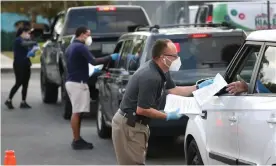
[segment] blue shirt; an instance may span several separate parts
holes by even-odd
[[[18,37],[15,39],[13,51],[14,53],[14,64],[16,65],[31,66],[31,62],[29,58],[27,56],[29,50],[28,46],[23,46],[22,44],[24,40],[24,39],[20,38],[22,37]]]
[[[68,47],[66,50],[65,55],[67,62],[67,72],[68,72],[67,76],[66,81],[79,82],[87,83],[87,82],[89,78],[89,70],[88,63],[95,65],[101,64],[110,60],[111,60],[111,56],[107,56],[102,58],[94,58],[94,57],[85,44],[78,40],[74,40]]]

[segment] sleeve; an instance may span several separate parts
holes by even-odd
[[[91,52],[90,52],[86,46],[84,46],[81,48],[81,52],[83,56],[87,59],[88,63],[89,63],[95,66],[96,65],[103,64],[113,59],[112,58],[112,57],[108,55],[108,56],[103,57],[99,58],[95,58]]]
[[[156,105],[156,97],[158,90],[158,86],[160,83],[155,79],[151,77],[152,78],[146,78],[143,76],[144,77],[140,77],[138,82],[139,86],[138,84],[139,89],[138,94],[138,99],[137,106],[142,107],[140,108],[148,109]]]
[[[166,77],[167,78],[166,89],[172,89],[176,87],[175,83],[174,82],[171,77],[169,72],[167,72]]]

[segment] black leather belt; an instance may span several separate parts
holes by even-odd
[[[131,126],[134,127],[135,125],[136,122],[137,123],[147,126],[149,122],[149,120],[137,118],[136,114],[134,112],[134,116],[133,113],[126,113],[123,111],[119,109],[119,110],[118,112],[124,117],[128,119],[127,124]],[[130,119],[132,122],[129,122]],[[132,125],[130,124],[135,124]]]

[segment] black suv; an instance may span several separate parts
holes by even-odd
[[[223,74],[234,55],[246,38],[245,32],[239,29],[232,29],[225,25],[217,24],[201,24],[200,27],[192,27],[189,25],[170,25],[161,27],[157,26],[136,28],[136,32],[125,34],[121,36],[115,48],[114,53],[118,53],[121,55],[119,60],[109,65],[107,72],[99,77],[96,86],[99,91],[99,103],[97,115],[97,129],[99,137],[104,138],[110,137],[111,125],[112,118],[118,109],[128,81],[132,74],[143,64],[151,59],[151,49],[154,43],[157,39],[166,38],[171,40],[175,43],[179,50],[179,55],[181,59],[182,65],[179,71],[170,73],[177,86],[186,86],[193,85],[200,79],[208,77],[212,77],[218,73]],[[176,138],[177,136],[184,135],[188,118],[184,116],[182,119],[174,121],[168,121],[153,119],[149,125],[151,129],[151,137],[162,136],[169,138]],[[139,56],[138,60],[129,59],[129,54]],[[159,109],[162,111],[165,105],[165,95]]]
[[[140,25],[152,25],[147,14],[143,8],[139,6],[126,6],[118,5],[116,6],[97,6],[73,7],[64,12],[60,12],[55,18],[50,31],[44,34],[44,38],[49,40],[44,45],[41,60],[41,90],[43,103],[56,103],[58,98],[58,89],[61,85],[61,95],[65,106],[64,113],[64,118],[68,120],[71,116],[72,109],[70,101],[64,87],[64,81],[66,77],[66,61],[64,55],[65,51],[74,35],[76,29],[80,26],[87,26],[91,31],[93,43],[89,48],[95,57],[101,57],[112,53],[116,45],[117,41],[122,34],[127,33],[130,27]],[[88,83],[92,100],[93,102],[98,100],[98,91],[95,87],[95,83],[98,75],[95,75],[90,78]],[[95,102],[90,109],[93,110],[97,110]]]

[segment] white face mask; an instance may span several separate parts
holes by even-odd
[[[89,46],[91,45],[93,41],[91,36],[90,36],[86,38],[85,43],[88,47]]]
[[[24,39],[30,39],[30,34],[26,33],[24,36]]]
[[[179,70],[181,66],[181,60],[179,56],[177,59],[173,61],[169,67],[169,71],[179,71]],[[168,66],[166,63],[164,64]],[[171,61],[168,59],[167,59],[167,60]],[[165,62],[165,59],[164,60]]]

